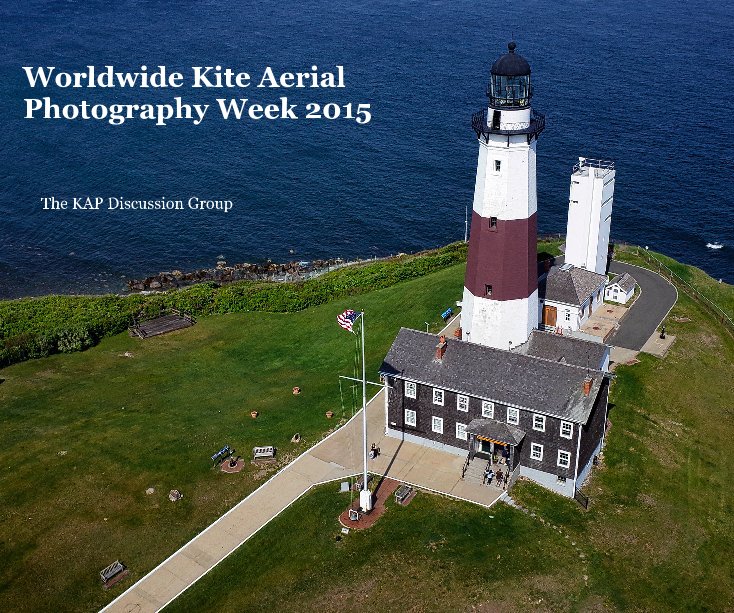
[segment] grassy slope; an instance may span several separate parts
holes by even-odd
[[[244,475],[227,476],[210,470],[209,456],[227,442],[245,454],[256,444],[276,444],[285,456],[298,452],[288,441],[296,431],[305,438],[299,449],[316,441],[333,423],[323,417],[327,408],[340,412],[338,373],[353,374],[355,347],[353,337],[336,326],[335,315],[347,306],[365,308],[368,316],[368,371],[374,374],[400,325],[422,328],[427,320],[438,330],[440,313],[462,295],[463,265],[385,290],[293,314],[246,313],[204,318],[193,328],[143,342],[120,334],[83,353],[54,356],[13,366],[1,371],[0,402],[3,424],[0,434],[0,556],[0,607],[4,610],[35,609],[95,609],[115,594],[101,591],[97,572],[116,558],[126,561],[135,580],[251,491],[258,483],[249,464]],[[172,487],[184,491],[185,498],[174,506],[166,497]],[[300,397],[290,394],[294,384],[304,389]],[[248,414],[253,408],[262,413],[255,421]],[[156,487],[156,494],[147,497],[145,488]],[[134,358],[120,357],[126,351],[134,352]]]
[[[557,532],[502,504],[491,510],[437,496],[420,494],[405,508],[390,502],[385,516],[369,531],[351,533],[339,541],[338,515],[349,503],[349,494],[338,494],[336,484],[326,485],[297,502],[216,569],[168,607],[166,611],[238,610],[356,611],[362,608],[379,611],[445,611],[468,610],[475,602],[484,602],[488,612],[515,600],[529,607],[541,600],[554,611],[563,607],[567,588],[577,588],[586,569],[574,546]]]
[[[734,319],[734,292],[731,285],[719,282],[709,276],[701,269],[683,264],[662,254],[655,252],[648,252],[663,263],[682,279],[694,287],[726,313],[730,318]],[[643,250],[637,247],[621,246],[617,248],[615,258],[622,261],[650,268],[657,271],[659,267],[653,262],[648,262],[638,254]]]
[[[274,442],[286,454],[295,452],[286,441],[299,430],[310,445],[331,423],[322,418],[326,408],[339,409],[336,373],[351,371],[354,346],[332,321],[343,306],[366,306],[373,326],[368,368],[373,372],[399,325],[421,327],[457,298],[461,290],[462,266],[348,302],[343,301],[294,315],[250,314],[205,318],[193,329],[143,343],[119,335],[84,353],[39,360],[1,370],[0,401],[4,427],[0,432],[0,606],[4,609],[93,609],[120,592],[102,593],[96,572],[118,556],[132,566],[133,575],[123,588],[258,485],[252,470],[233,478],[209,471],[208,456],[226,441],[245,451],[255,443]],[[374,529],[336,544],[335,516],[346,502],[331,487],[301,501],[174,604],[211,609],[223,603],[243,610],[258,602],[299,604],[299,609],[353,610],[363,601],[354,593],[358,573],[368,574],[371,602],[385,609],[443,610],[481,604],[487,610],[537,607],[584,609],[602,603],[626,609],[732,608],[732,456],[734,348],[731,341],[685,296],[672,315],[688,316],[693,321],[667,324],[678,340],[665,362],[644,356],[641,364],[622,369],[613,389],[612,426],[604,464],[587,489],[593,500],[590,513],[526,483],[514,490],[518,499],[561,528],[567,539],[532,518],[503,506],[488,512],[438,497],[419,496],[409,508],[393,508]],[[169,488],[180,488],[187,496],[174,506],[165,498]],[[305,390],[299,398],[289,393],[296,383]],[[248,417],[252,407],[262,411],[256,422]],[[272,561],[259,559],[264,548],[272,552]],[[133,359],[118,357],[126,349],[136,353]],[[152,497],[143,493],[150,485],[158,490]]]
[[[536,519],[501,505],[488,512],[428,495],[415,499],[416,507],[396,508],[380,520],[373,533],[352,535],[339,545],[333,541],[337,528],[335,517],[346,501],[328,488],[300,502],[170,606],[174,611],[207,608],[251,609],[259,603],[299,606],[299,610],[355,610],[363,601],[356,594],[359,576],[367,576],[371,606],[387,610],[460,610],[474,606],[482,610],[568,610],[629,609],[651,611],[686,610],[730,610],[734,605],[734,580],[731,561],[734,551],[734,342],[700,307],[683,295],[671,315],[692,320],[687,322],[668,321],[668,330],[678,338],[666,360],[643,355],[638,365],[619,368],[612,392],[611,423],[603,465],[597,469],[586,489],[592,500],[589,512],[528,482],[519,483],[512,495],[537,515]],[[258,558],[263,551],[274,551],[271,561]]]
[[[554,519],[572,535],[595,549],[591,590],[619,609],[666,610],[727,610],[734,606],[734,579],[731,562],[734,544],[734,340],[697,305],[682,293],[667,323],[668,331],[678,338],[665,361],[641,354],[641,364],[620,367],[612,390],[610,418],[612,423],[602,469],[598,470],[586,490],[593,500],[589,513],[583,513],[571,503],[560,504],[555,497],[532,487],[521,488],[516,496]],[[675,318],[688,318],[692,321],[675,322]]]

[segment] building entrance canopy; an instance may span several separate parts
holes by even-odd
[[[480,440],[485,440],[503,445],[517,446],[522,441],[525,436],[525,432],[514,426],[491,419],[485,418],[472,420],[467,426],[466,430],[468,434],[473,436]]]

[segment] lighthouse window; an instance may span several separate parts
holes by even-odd
[[[490,229],[496,229],[497,227],[497,217],[490,217],[489,220],[489,225]]]
[[[501,166],[501,161],[499,160],[495,160],[494,163],[494,168],[495,172],[500,172]]]
[[[492,285],[490,284],[486,284],[485,287],[485,296],[491,296],[492,294]]]

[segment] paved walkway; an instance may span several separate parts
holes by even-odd
[[[130,613],[134,611],[151,612],[160,610],[235,550],[270,521],[315,485],[357,474],[362,471],[362,419],[360,410],[348,423],[295,460],[113,601],[103,611]],[[460,478],[464,458],[385,436],[385,393],[383,389],[368,403],[368,441],[377,443],[382,455],[369,463],[370,472],[391,477],[422,488],[446,494],[486,506],[493,504],[503,494],[494,488],[466,483]]]

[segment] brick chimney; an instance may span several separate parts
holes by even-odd
[[[447,344],[445,335],[441,335],[439,338],[439,342],[436,346],[436,350],[435,357],[437,361],[442,361],[443,357],[445,353]]]
[[[592,385],[592,377],[588,376],[584,379],[583,384],[583,391],[585,396],[588,396],[590,393]]]

